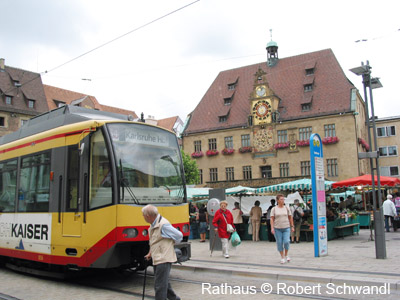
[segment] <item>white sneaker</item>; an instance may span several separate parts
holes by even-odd
[[[281,264],[284,264],[285,263],[285,259],[283,257],[280,261]]]
[[[229,258],[230,256],[227,254],[224,255],[225,258]]]
[[[288,262],[292,261],[291,260],[291,259],[288,255],[286,258],[287,263]]]

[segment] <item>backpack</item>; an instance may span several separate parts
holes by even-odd
[[[295,223],[299,223],[300,222],[302,218],[300,213],[297,209],[297,207],[294,211],[293,215],[293,219]]]

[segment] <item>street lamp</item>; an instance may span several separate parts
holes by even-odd
[[[385,232],[384,227],[382,206],[381,185],[380,181],[379,158],[379,153],[377,147],[376,127],[374,109],[372,91],[372,89],[382,87],[379,78],[371,78],[371,67],[368,60],[365,66],[362,61],[361,66],[349,70],[359,76],[361,75],[363,79],[364,95],[365,99],[366,121],[368,129],[368,138],[370,147],[368,151],[367,155],[359,155],[359,158],[369,158],[370,162],[372,187],[373,202],[374,224],[376,259],[385,259],[386,257]],[[368,103],[367,88],[369,89],[371,113],[371,119],[369,116],[369,108]],[[378,202],[376,198],[375,176],[375,170],[377,175]],[[372,128],[373,142],[371,135],[371,127]],[[380,209],[377,211],[377,203]],[[375,162],[375,168],[374,165],[374,160]]]

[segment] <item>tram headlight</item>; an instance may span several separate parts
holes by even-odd
[[[148,230],[146,229],[145,228],[142,232],[142,234],[144,237],[148,235]]]
[[[189,225],[188,224],[184,224],[182,228],[182,231],[185,233],[189,232]]]
[[[124,238],[133,238],[137,237],[138,233],[138,230],[134,228],[127,228],[123,230],[122,234]]]

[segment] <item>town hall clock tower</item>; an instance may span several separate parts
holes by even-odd
[[[266,78],[266,74],[260,67],[255,75],[255,78],[253,90],[250,96],[250,113],[252,121],[253,143],[255,156],[269,156],[275,153],[274,144],[274,139],[275,123],[278,118],[278,111],[279,99],[269,86]]]

